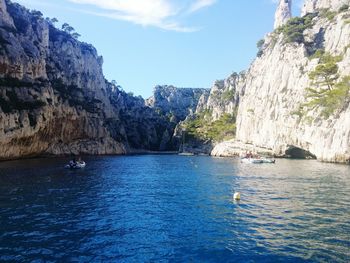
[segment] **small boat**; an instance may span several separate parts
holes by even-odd
[[[178,153],[178,155],[183,156],[194,156],[195,154],[194,153],[186,152],[180,152],[182,153]]]
[[[74,169],[80,169],[85,167],[86,165],[87,164],[83,161],[78,161],[76,162],[70,161],[70,163],[66,165],[65,164],[65,168]]]
[[[241,161],[243,163],[252,163],[256,164],[267,163],[275,163],[275,160],[274,159],[260,158],[242,158]]]

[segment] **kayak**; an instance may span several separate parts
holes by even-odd
[[[260,158],[242,158],[241,161],[243,163],[252,163],[256,164],[267,163],[275,163],[275,160],[274,159]]]
[[[83,161],[78,161],[78,162],[70,164],[65,165],[65,168],[74,169],[80,169],[85,167],[86,165],[87,164]]]

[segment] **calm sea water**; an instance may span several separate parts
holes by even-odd
[[[122,262],[350,262],[350,166],[325,164],[314,161],[278,160],[276,164],[242,164],[236,159],[218,159],[207,157],[170,156],[91,157],[86,159],[88,165],[84,170],[73,171],[62,168],[67,159],[42,159],[6,162],[0,163],[0,261],[27,261]],[[239,202],[234,202],[231,197],[235,191],[240,191],[243,199]]]

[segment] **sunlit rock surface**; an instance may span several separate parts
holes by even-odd
[[[252,64],[245,76],[245,85],[244,95],[240,99],[237,121],[237,135],[236,142],[247,145],[247,149],[254,147],[268,149],[273,155],[285,156],[287,151],[291,146],[302,149],[323,161],[338,162],[346,162],[350,157],[350,109],[348,102],[344,108],[340,109],[328,118],[321,117],[318,110],[309,113],[310,119],[302,119],[294,113],[301,104],[305,102],[306,88],[311,86],[308,73],[315,69],[319,62],[319,58],[312,58],[308,53],[310,49],[305,43],[284,43],[283,34],[270,34],[265,37],[265,42],[262,56],[257,58]],[[304,31],[305,42],[310,41],[317,48],[321,48],[333,55],[342,55],[342,60],[338,63],[339,69],[339,79],[350,74],[350,24],[346,22],[346,17],[350,17],[350,11],[347,10],[335,15],[334,19],[317,16],[314,20],[314,26]],[[230,148],[237,148],[232,142],[218,145],[213,151],[212,155],[230,155]],[[342,5],[345,1],[317,1],[315,6],[311,11],[326,5],[335,9]],[[232,155],[236,154],[237,150],[232,150]],[[310,4],[307,0],[306,7]]]
[[[281,26],[285,24],[292,16],[292,0],[280,0],[279,3],[277,10],[275,14],[275,18],[274,27],[276,29]]]

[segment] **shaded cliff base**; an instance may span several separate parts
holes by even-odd
[[[247,144],[233,139],[233,140],[223,142],[216,144],[210,154],[217,157],[226,157],[243,156],[247,152],[251,152],[258,155],[270,157],[280,158],[303,159],[316,159],[320,161],[326,162],[337,163],[345,163],[350,164],[350,156],[345,154],[343,155],[337,155],[332,159],[328,159],[326,160],[318,158],[316,155],[304,149],[291,145],[287,145],[282,149],[278,151],[271,149],[261,147],[251,144]]]
[[[84,159],[85,158],[95,157],[110,156],[123,156],[146,155],[176,155],[180,153],[177,151],[154,151],[142,149],[129,149],[119,153],[97,153],[81,152],[58,154],[47,153],[35,154],[31,154],[15,157],[10,158],[6,158],[0,157],[0,162],[4,162],[20,160],[33,159],[40,159],[63,158],[75,158],[80,157]]]
[[[252,144],[248,144],[232,139],[232,140],[214,144],[209,141],[195,143],[194,141],[181,145],[179,151],[154,151],[145,149],[125,148],[118,153],[79,151],[74,151],[57,154],[51,153],[31,154],[25,155],[15,158],[0,158],[0,162],[5,161],[44,158],[64,158],[80,156],[90,157],[93,156],[122,156],[145,155],[178,155],[176,154],[187,156],[193,155],[219,157],[228,158],[245,156],[246,152],[251,152],[255,155],[273,158],[300,159],[315,160],[332,163],[337,163],[350,164],[350,156],[345,155],[341,156],[338,155],[336,160],[324,160],[317,158],[317,156],[306,150],[292,145],[287,145],[286,148],[278,152],[265,148],[256,146]]]

